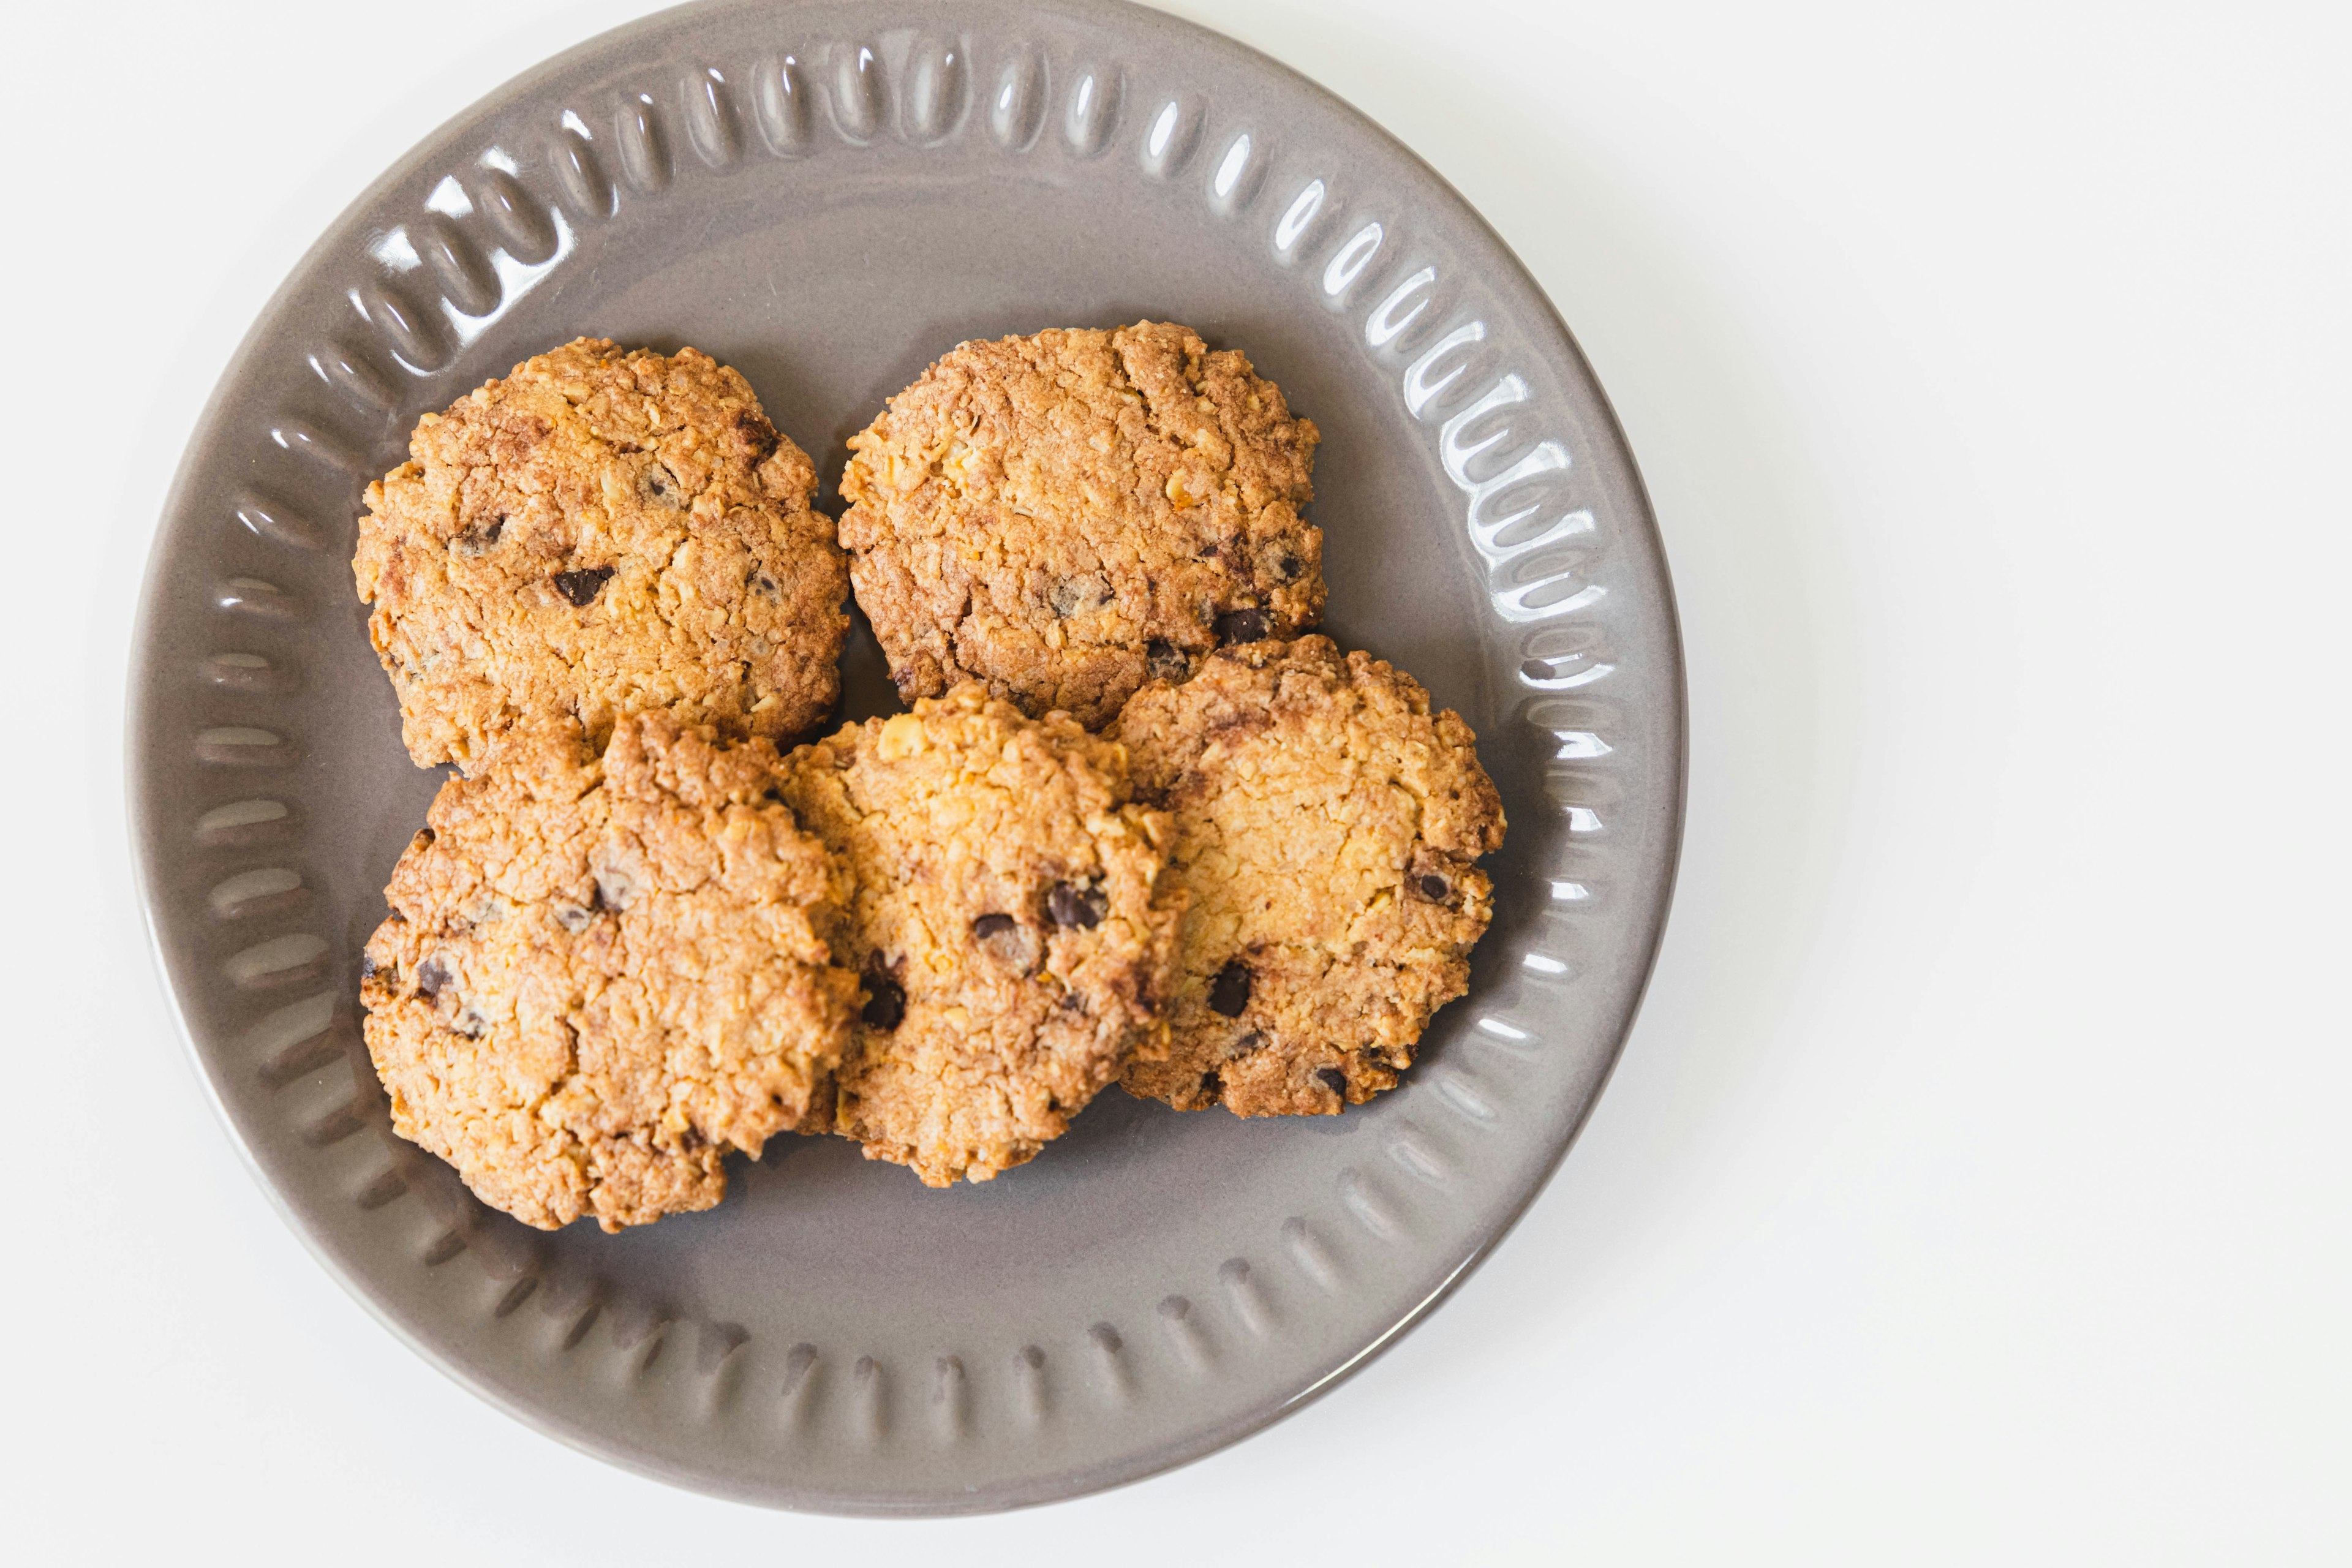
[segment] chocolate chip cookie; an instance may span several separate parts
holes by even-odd
[[[660,712],[619,720],[601,757],[570,721],[510,732],[478,777],[451,779],[394,872],[385,896],[394,911],[368,942],[363,964],[364,1035],[400,1134],[450,1162],[479,1197],[530,1225],[551,1229],[590,1214],[608,1231],[717,1204],[726,1189],[721,1158],[830,1111],[830,1074],[845,1043],[859,989],[854,971],[835,964],[818,928],[839,913],[843,872],[775,795],[780,759],[765,741],[729,746]]]
[[[774,430],[742,376],[691,348],[670,356],[585,338],[530,360],[421,422],[411,437],[411,460],[368,489],[353,568],[375,647],[401,700],[404,741],[417,763],[474,766],[497,737],[523,719],[573,715],[597,742],[627,713],[660,709],[726,734],[789,739],[819,723],[836,699],[847,570],[829,520],[810,509],[815,471],[805,453]]]
[[[938,694],[968,677],[1034,716],[1061,708],[1092,729],[1109,721],[1128,697],[1154,676],[1180,678],[1215,646],[1290,637],[1318,621],[1324,601],[1320,531],[1302,521],[1318,434],[1237,351],[1210,352],[1197,333],[1176,324],[1146,322],[1112,331],[1064,330],[957,346],[849,442],[840,539],[852,554],[851,577],[904,698]]]
[[[1130,805],[1121,754],[1061,714],[1034,721],[969,682],[908,712],[850,726],[788,758],[784,798],[847,867],[854,895],[827,929],[835,952],[860,970],[866,987],[860,1016],[839,1068],[836,1131],[863,1143],[867,1157],[908,1164],[928,1185],[985,1180],[1035,1155],[1133,1058],[1164,1051],[1160,1013],[1181,902],[1162,882],[1167,818]]]
[[[1187,684],[1155,682],[1134,696],[1108,734],[1126,747],[1139,798],[1169,809],[1176,826],[1170,871],[1190,897],[1181,932],[1168,1056],[1130,1064],[1122,1081],[1130,1091],[1189,1110],[1222,1103],[1241,1116],[1334,1112],[1394,1086],[1433,1013],[1467,988],[1468,953],[1492,918],[1491,881],[1474,863],[1501,845],[1506,823],[1497,791],[1476,760],[1472,731],[1451,710],[1432,714],[1427,692],[1410,677],[1360,651],[1343,656],[1326,637],[1221,649]]]

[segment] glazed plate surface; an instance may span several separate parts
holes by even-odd
[[[303,258],[229,365],[185,458],[150,562],[131,698],[131,824],[153,939],[200,1069],[265,1186],[326,1266],[408,1343],[488,1400],[588,1452],[684,1486],[756,1502],[830,1511],[940,1514],[1030,1504],[1130,1480],[1232,1442],[1333,1384],[1415,1322],[1498,1240],[1552,1171],[1597,1097],[1632,1020],[1663,927],[1682,820],[1683,689],[1669,580],[1635,468],[1600,390],[1550,304],[1452,188],[1363,117],[1285,68],[1184,22],[1107,1],[874,3],[691,5],[597,38],[512,82],[436,132],[362,197]],[[395,1139],[358,1034],[356,967],[388,874],[440,780],[410,765],[348,566],[362,486],[400,461],[416,416],[577,334],[708,352],[746,374],[776,423],[817,459],[831,512],[848,435],[959,340],[1147,318],[1177,320],[1248,355],[1323,432],[1309,518],[1325,530],[1330,635],[1407,668],[1474,726],[1511,821],[1470,994],[1440,1014],[1403,1088],[1340,1117],[1246,1121],[1103,1095],[1043,1157],[989,1184],[934,1192],[840,1140],[780,1138],[717,1209],[622,1235],[534,1232],[478,1205],[446,1166]],[[847,718],[897,706],[862,626],[845,669]]]

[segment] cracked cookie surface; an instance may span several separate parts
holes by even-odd
[[[742,376],[689,347],[670,357],[585,338],[528,361],[416,426],[409,461],[368,488],[353,567],[360,598],[373,605],[370,635],[401,702],[404,737],[415,762],[470,767],[515,723],[559,714],[576,717],[595,742],[628,713],[660,709],[729,734],[791,740],[823,720],[838,694],[837,661],[845,630],[846,565],[830,521],[810,508],[815,471],[806,454],[774,430]]]
[[[1221,1103],[1243,1116],[1335,1112],[1393,1086],[1433,1012],[1467,988],[1468,953],[1492,919],[1492,883],[1474,862],[1501,845],[1506,823],[1497,791],[1476,760],[1474,734],[1452,710],[1431,713],[1428,694],[1410,677],[1360,651],[1343,656],[1326,637],[1221,649],[1184,685],[1156,682],[1135,696],[1108,734],[1126,746],[1138,797],[1168,809],[1176,826],[1169,872],[1188,893],[1170,1010],[1171,1048],[1165,1058],[1131,1063],[1122,1081],[1130,1091],[1190,1110]]]
[[[1213,352],[1187,327],[1147,322],[1111,331],[1072,329],[960,345],[936,363],[849,444],[840,531],[856,591],[904,698],[938,694],[971,677],[1034,716],[1058,707],[1097,729],[1153,676],[1180,678],[1217,645],[1291,636],[1317,622],[1324,602],[1320,531],[1302,521],[1318,434],[1237,351]]]
[[[557,722],[509,734],[478,777],[450,779],[389,879],[390,914],[367,943],[362,988],[365,1038],[401,1135],[450,1162],[483,1201],[544,1229],[589,1214],[608,1231],[717,1204],[726,1189],[721,1159],[731,1149],[757,1155],[769,1136],[829,1114],[829,1075],[845,1041],[859,987],[854,972],[833,963],[819,928],[842,895],[838,866],[774,795],[780,759],[765,741],[728,746],[661,713],[620,720],[600,758],[573,724]]]
[[[918,700],[912,711],[849,726],[787,758],[784,797],[846,868],[849,894],[828,931],[841,961],[858,969],[866,989],[839,1072],[835,1131],[864,1143],[866,1156],[908,1165],[929,1185],[984,1180],[1033,1157],[1134,1057],[1162,1050],[1160,1014],[1181,904],[1163,882],[1165,817],[1130,804],[1122,756],[1062,714],[1034,721],[968,682],[941,699]]]

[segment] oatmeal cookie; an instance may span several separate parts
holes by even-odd
[[[809,506],[816,478],[807,455],[774,430],[743,377],[689,347],[671,357],[586,338],[530,360],[420,422],[411,439],[412,459],[367,489],[353,566],[360,598],[373,605],[370,635],[401,701],[404,741],[417,763],[473,765],[519,720],[573,715],[597,742],[626,714],[661,709],[728,735],[790,739],[819,723],[838,694],[837,661],[845,629],[846,565],[830,521]]]
[[[1237,351],[1213,353],[1187,327],[1150,321],[1112,331],[1064,330],[957,346],[849,442],[841,529],[858,602],[870,619],[902,697],[937,695],[969,677],[1034,716],[1059,708],[1097,729],[1152,676],[1180,678],[1218,645],[1290,637],[1318,621],[1324,603],[1320,531],[1302,521],[1318,434]]]
[[[867,1157],[908,1164],[928,1185],[988,1179],[1034,1156],[1131,1058],[1164,1050],[1160,1014],[1181,904],[1163,885],[1165,816],[1130,805],[1121,755],[1062,714],[1034,721],[968,682],[911,711],[852,726],[789,757],[784,795],[803,822],[826,841],[847,869],[854,893],[829,930],[835,951],[860,970],[866,986],[859,1020],[839,1069],[836,1131],[863,1143]]]
[[[1123,1081],[1129,1091],[1192,1110],[1221,1102],[1241,1116],[1334,1112],[1393,1086],[1433,1013],[1466,988],[1469,952],[1492,917],[1491,881],[1474,863],[1501,845],[1506,823],[1497,791],[1476,760],[1472,731],[1451,710],[1432,714],[1427,692],[1410,677],[1360,651],[1343,656],[1326,637],[1221,649],[1184,685],[1153,682],[1130,701],[1108,735],[1126,746],[1139,798],[1167,807],[1176,825],[1170,870],[1191,898],[1181,925],[1167,1058],[1130,1064]]]
[[[483,1201],[544,1229],[592,1214],[607,1231],[716,1204],[726,1189],[721,1157],[736,1148],[756,1155],[769,1137],[829,1110],[829,1075],[845,1042],[859,988],[854,971],[834,964],[817,927],[836,912],[841,870],[774,795],[779,760],[769,743],[717,744],[710,732],[654,712],[619,721],[601,758],[569,721],[510,732],[477,778],[452,778],[394,871],[385,895],[393,911],[368,942],[363,965],[364,1036],[401,1135],[449,1161]]]

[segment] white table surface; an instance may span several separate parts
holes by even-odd
[[[399,1346],[310,1260],[232,1152],[170,1027],[132,900],[120,797],[121,699],[133,599],[161,496],[201,402],[250,319],[320,228],[413,141],[517,70],[646,8],[619,0],[405,0],[401,6],[245,3],[24,6],[9,16],[5,244],[8,608],[0,627],[18,702],[6,792],[7,1131],[0,1553],[14,1561],[504,1564],[920,1555],[923,1562],[2161,1563],[2352,1561],[2347,739],[2352,496],[2352,37],[2343,5],[1230,0],[1175,4],[1314,75],[1402,136],[1482,207],[1551,293],[1612,393],[1656,499],[1687,626],[1693,720],[1687,856],[1664,960],[1619,1074],[1567,1165],[1501,1252],[1427,1325],[1335,1394],[1240,1447],[1118,1493],[1010,1517],[910,1524],[793,1518],[688,1496],[572,1453],[488,1408]]]

